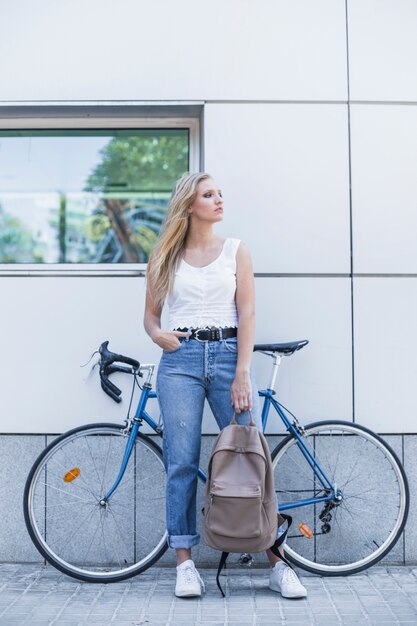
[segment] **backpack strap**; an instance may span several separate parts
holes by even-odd
[[[287,527],[284,532],[274,543],[270,548],[270,549],[276,556],[282,560],[292,569],[293,569],[292,565],[288,561],[279,551],[278,548],[282,545],[286,538],[289,529],[292,523],[292,516],[280,513],[281,517],[287,521]],[[225,594],[221,586],[219,578],[222,571],[226,564],[227,559],[230,553],[223,551],[219,562],[216,579],[217,585],[223,597],[225,597]]]
[[[287,527],[284,532],[274,543],[270,548],[270,549],[278,558],[282,560],[293,570],[291,563],[279,552],[278,548],[283,544],[285,540],[293,520],[292,516],[280,513],[281,517],[287,521]]]
[[[255,425],[256,427],[256,423],[254,420],[253,415],[251,410],[249,410],[250,420],[250,421],[249,425],[254,427]],[[237,420],[236,419],[236,413],[234,410],[233,416],[230,422],[230,424],[238,424]]]
[[[279,546],[283,544],[286,538],[291,525],[292,525],[293,520],[292,516],[285,514],[284,514],[280,512],[279,515],[285,520],[283,521],[287,521],[287,527],[280,537],[276,540],[275,544]]]
[[[223,597],[225,597],[225,594],[220,584],[219,577],[223,568],[225,567],[227,558],[228,558],[229,552],[227,552],[223,551],[219,562],[216,579],[217,585]]]

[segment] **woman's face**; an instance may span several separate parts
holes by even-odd
[[[222,192],[217,186],[215,181],[210,178],[200,182],[197,187],[197,195],[194,202],[189,209],[192,219],[214,223],[223,220],[223,203]]]

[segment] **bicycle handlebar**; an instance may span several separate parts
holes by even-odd
[[[99,367],[99,371],[102,390],[116,402],[120,404],[122,391],[114,383],[109,380],[109,375],[118,372],[141,375],[139,371],[140,363],[135,359],[119,354],[111,352],[108,348],[109,341],[105,341],[100,345],[99,352],[100,356]],[[127,363],[130,367],[115,364],[115,362]]]
[[[120,403],[122,391],[113,383],[109,379],[109,375],[118,372],[133,374],[141,376],[140,367],[140,363],[135,359],[119,354],[111,352],[108,348],[109,341],[106,341],[101,344],[99,349],[100,359],[99,363],[100,365],[99,370],[102,388],[115,402]],[[285,343],[255,344],[253,350],[268,353],[270,352],[290,355],[299,350],[309,343],[307,339],[293,342]],[[113,364],[117,362],[125,363],[131,367]],[[274,375],[276,377],[276,369]]]

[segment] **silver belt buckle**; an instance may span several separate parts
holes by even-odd
[[[208,330],[204,328],[200,328],[194,331],[194,339],[198,341],[203,343],[204,342],[209,341],[204,339],[199,339],[198,337],[198,333],[201,331]]]

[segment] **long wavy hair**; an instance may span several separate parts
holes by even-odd
[[[154,303],[158,306],[162,307],[166,297],[171,291],[174,280],[175,272],[183,255],[190,217],[189,210],[197,195],[197,187],[200,182],[213,176],[203,172],[194,173],[186,172],[175,184],[169,201],[167,213],[156,245],[150,256],[147,277],[150,282]]]

